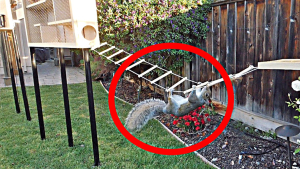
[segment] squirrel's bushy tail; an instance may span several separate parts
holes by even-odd
[[[126,120],[125,127],[126,127],[128,131],[133,132],[139,131],[149,120],[156,116],[157,116],[163,112],[163,109],[166,105],[167,104],[163,101],[158,99],[149,99],[135,105],[135,107],[130,111]]]

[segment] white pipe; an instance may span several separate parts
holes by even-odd
[[[115,62],[115,64],[118,64],[124,61],[132,55],[128,55],[130,56],[125,57],[120,60]]]
[[[121,50],[107,57],[109,59],[110,59],[119,54],[125,51]]]
[[[172,71],[169,71],[159,77],[150,82],[152,84],[163,78],[172,73]]]
[[[186,80],[187,80],[187,77],[184,78],[172,86],[165,91],[168,92],[173,89],[177,86],[182,83]]]
[[[146,60],[143,59],[141,60],[138,62],[137,62],[130,66],[125,69],[128,70],[140,64]]]
[[[138,75],[139,78],[143,76],[153,70],[159,66],[156,65],[154,66],[142,73],[143,74]]]

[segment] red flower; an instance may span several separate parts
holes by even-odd
[[[192,117],[192,121],[196,122],[197,121],[199,120],[195,117]]]
[[[198,117],[203,118],[203,115],[201,115]]]
[[[188,116],[188,120],[190,120],[191,122],[192,118],[189,114]]]
[[[171,117],[174,117],[173,113],[172,115],[171,113]]]
[[[201,123],[197,122],[196,121],[195,126],[199,126],[200,124]]]
[[[209,118],[207,118],[207,121],[210,122],[212,120]]]
[[[175,118],[178,118],[178,116],[175,116]]]
[[[202,118],[201,120],[201,123],[204,124],[205,124],[205,122]]]
[[[177,125],[178,124],[178,120],[174,120],[173,123],[173,125]]]
[[[205,108],[205,105],[203,105],[202,108]]]
[[[198,113],[194,112],[191,114],[194,116],[198,116]]]
[[[188,116],[186,115],[182,117],[184,118],[183,119],[186,121],[188,120]]]
[[[205,114],[205,117],[208,117],[209,115],[210,114]]]
[[[176,129],[174,129],[173,131],[174,135],[178,130]]]
[[[183,119],[181,118],[183,117],[179,117],[179,120]]]
[[[201,110],[201,107],[198,107],[197,109],[198,111]]]
[[[200,128],[198,125],[196,128],[197,131],[201,129]]]
[[[188,126],[191,124],[189,122],[185,122],[185,125]]]

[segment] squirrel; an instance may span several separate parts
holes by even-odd
[[[146,125],[149,120],[153,118],[162,114],[172,114],[179,117],[187,114],[191,111],[199,107],[210,103],[211,93],[209,87],[205,87],[201,89],[196,89],[196,85],[193,85],[193,89],[187,98],[177,95],[172,95],[173,90],[170,90],[168,98],[168,104],[161,100],[157,99],[149,99],[141,102],[135,105],[129,113],[126,119],[125,126],[129,132],[134,132],[139,131],[142,127]]]

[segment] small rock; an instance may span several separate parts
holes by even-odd
[[[253,131],[258,132],[258,129],[256,129]]]
[[[14,163],[11,164],[14,165]]]
[[[264,161],[264,158],[262,156],[261,161]]]
[[[281,162],[284,164],[285,164],[285,161]]]
[[[275,160],[273,159],[272,165],[275,165]]]
[[[259,163],[257,160],[256,165],[260,165],[260,161]]]
[[[231,165],[234,165],[234,161],[231,161]]]
[[[214,158],[210,161],[213,162],[214,162],[218,160],[218,158]]]
[[[281,160],[276,161],[280,163],[283,161]]]
[[[226,144],[225,143],[222,147],[222,149],[226,148]]]
[[[249,128],[250,127],[245,127],[245,130],[248,130]]]
[[[298,164],[295,162],[294,161],[293,166],[296,166]]]
[[[84,147],[86,146],[82,144],[82,145],[79,146]]]

